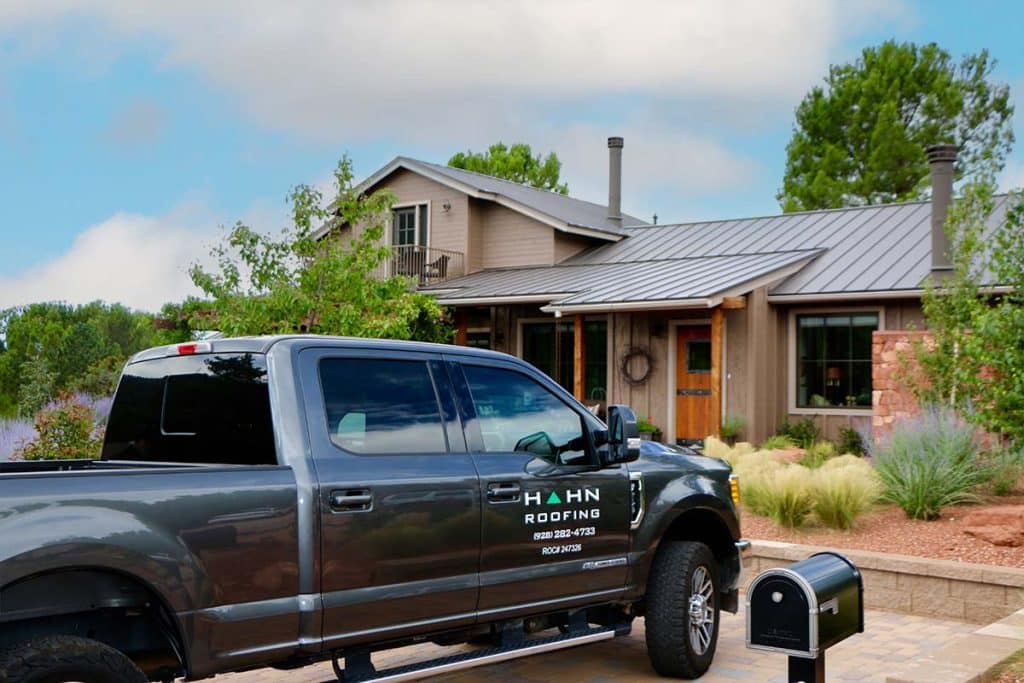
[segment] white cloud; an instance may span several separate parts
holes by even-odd
[[[51,261],[0,279],[0,309],[34,302],[60,300],[72,303],[84,303],[98,299],[120,303],[143,310],[156,311],[166,302],[181,300],[190,294],[198,294],[186,273],[189,263],[204,260],[217,233],[208,226],[213,225],[212,218],[201,205],[184,204],[165,216],[157,217],[126,213],[118,213],[80,233],[65,252]]]
[[[1020,161],[1015,159],[1010,159],[1007,162],[999,178],[998,184],[1000,191],[1017,190],[1024,189],[1024,161]]]
[[[243,111],[272,125],[333,144],[381,134],[411,142],[425,143],[440,131],[480,131],[490,136],[528,115],[543,115],[548,108],[592,97],[632,98],[653,97],[668,101],[702,101],[743,111],[749,104],[790,106],[821,74],[852,15],[883,13],[882,7],[854,12],[842,9],[838,0],[738,0],[724,7],[718,0],[647,0],[631,2],[582,0],[505,2],[469,0],[386,0],[335,2],[207,2],[203,0],[140,4],[132,0],[38,0],[0,10],[0,27],[39,28],[91,18],[110,34],[94,36],[107,49],[111,40],[156,46],[165,66],[193,70],[211,83],[237,94]]]

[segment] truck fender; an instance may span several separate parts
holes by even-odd
[[[73,505],[64,505],[25,511],[0,522],[0,536],[5,542],[0,546],[0,589],[27,577],[62,570],[84,568],[108,569],[134,578],[154,592],[175,614],[190,611],[212,603],[211,584],[203,565],[180,540],[128,512]]]

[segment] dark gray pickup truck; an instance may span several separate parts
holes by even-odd
[[[640,443],[631,411],[611,405],[606,426],[540,371],[511,356],[461,347],[307,336],[227,339],[157,348],[140,353],[125,367],[115,398],[100,460],[0,463],[0,680],[5,683],[159,681],[270,666],[286,669],[331,659],[340,680],[406,680],[627,634],[634,616],[645,616],[648,651],[655,670],[667,676],[698,677],[710,666],[716,646],[720,609],[735,612],[742,551],[736,505],[739,490],[725,462]],[[384,671],[374,670],[370,653],[424,641],[461,646],[444,658]]]

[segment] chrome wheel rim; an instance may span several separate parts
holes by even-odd
[[[698,655],[702,655],[707,652],[711,645],[715,623],[714,604],[714,589],[710,574],[707,568],[702,565],[695,570],[691,578],[691,593],[688,604],[689,626],[689,638],[692,650]]]

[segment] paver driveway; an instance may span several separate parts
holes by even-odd
[[[500,682],[505,683],[604,683],[612,681],[665,681],[655,675],[648,662],[644,642],[643,620],[637,619],[630,636],[599,643],[511,661],[430,679],[442,683]],[[829,681],[884,681],[886,676],[912,657],[945,647],[954,637],[974,631],[977,625],[883,612],[869,611],[865,614],[866,632],[828,650],[826,674]],[[712,670],[700,680],[710,683],[742,681],[764,683],[786,683],[786,656],[777,654],[756,652],[745,648],[742,612],[738,615],[723,614],[718,650]],[[291,672],[283,672],[269,669],[217,677],[218,683],[318,683],[333,679],[331,665],[327,663]],[[418,660],[438,650],[429,644],[380,654],[375,657],[375,665],[382,667]]]

